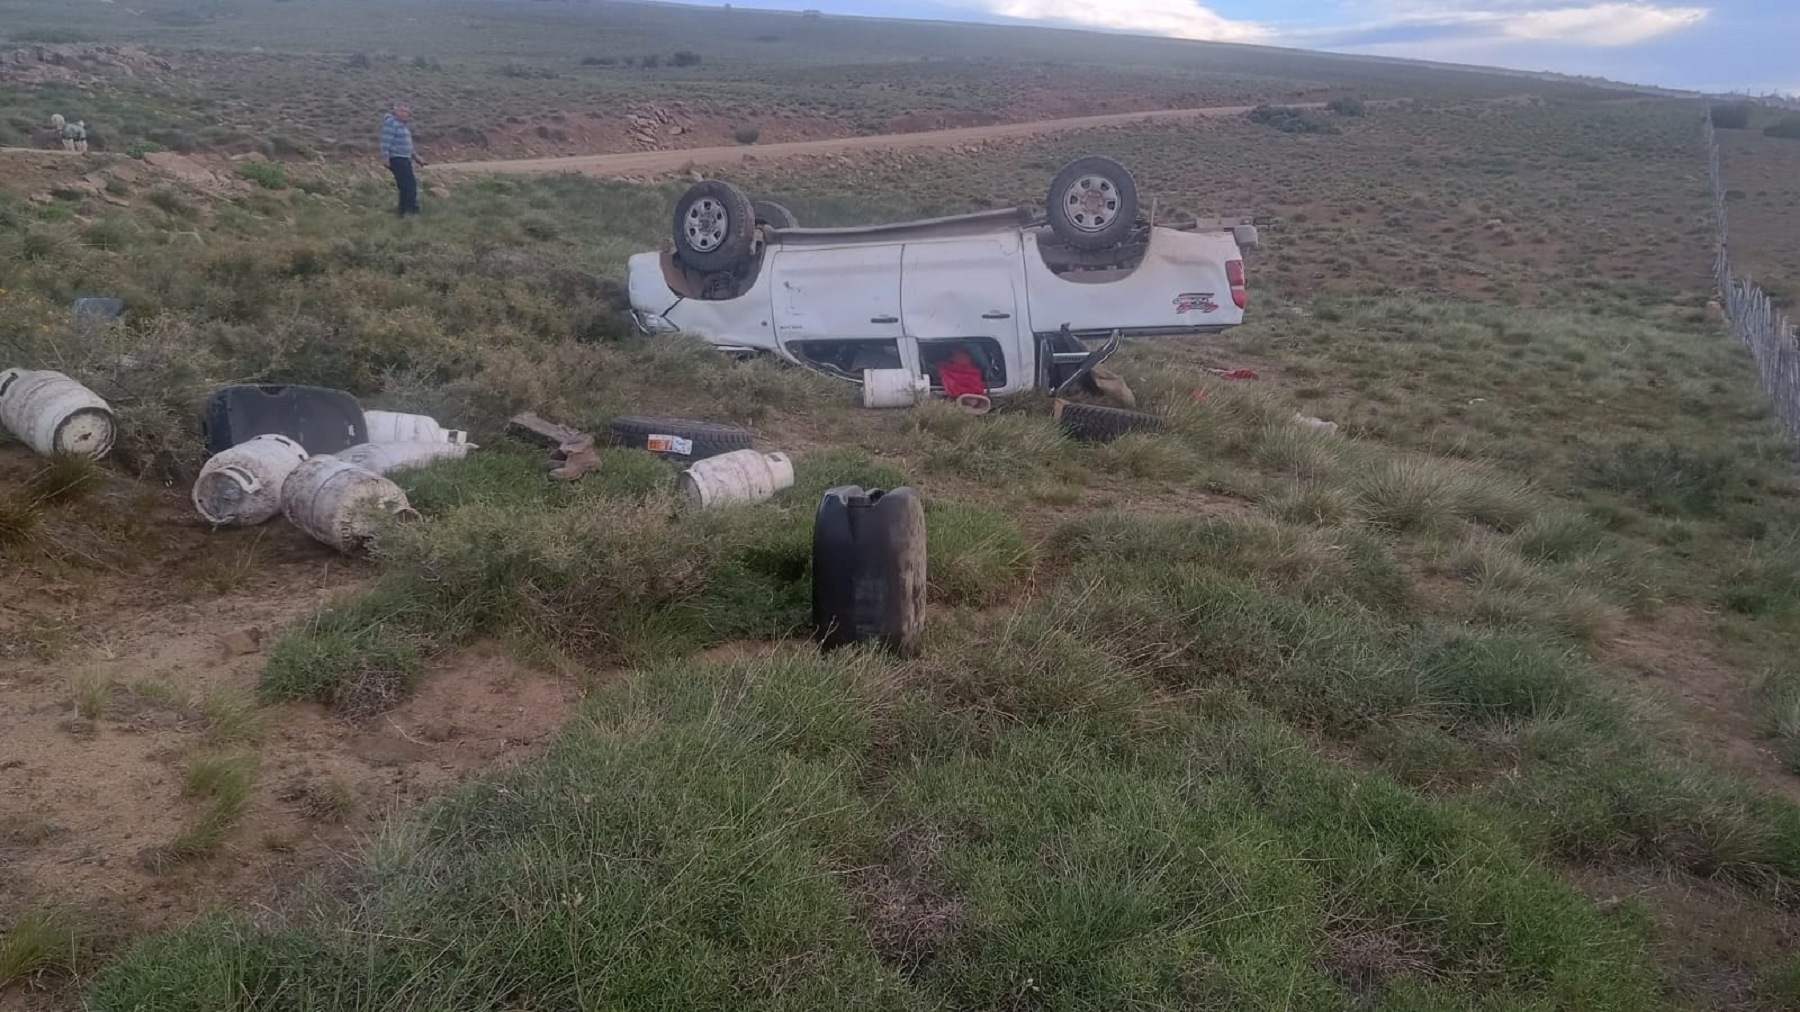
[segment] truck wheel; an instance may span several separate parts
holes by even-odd
[[[609,445],[647,449],[667,459],[692,461],[704,459],[739,450],[752,448],[753,442],[750,432],[735,426],[669,417],[622,416],[612,419],[609,428]]]
[[[766,200],[755,200],[753,204],[753,211],[756,224],[776,229],[800,228],[800,223],[795,213],[782,204]]]
[[[1066,431],[1075,439],[1088,442],[1110,442],[1130,433],[1160,431],[1163,423],[1159,416],[1144,412],[1086,404],[1073,403],[1057,400],[1054,409],[1054,416]]]
[[[677,203],[673,217],[672,232],[680,259],[686,265],[700,271],[731,270],[751,257],[755,227],[755,214],[751,201],[743,191],[730,183],[710,180],[697,183],[689,189]]]
[[[1067,164],[1053,180],[1046,203],[1049,222],[1057,237],[1072,247],[1085,250],[1103,249],[1123,242],[1135,228],[1138,208],[1137,191],[1133,177],[1118,161],[1100,156],[1087,156]]]

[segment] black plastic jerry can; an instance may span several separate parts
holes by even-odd
[[[366,420],[357,398],[343,390],[295,385],[244,385],[226,386],[213,391],[201,409],[201,423],[209,454],[216,454],[262,434],[280,434],[295,440],[312,455],[330,454],[367,442]]]
[[[918,654],[926,616],[927,578],[927,543],[922,502],[913,489],[904,487],[888,491],[846,485],[824,493],[819,507],[813,537],[813,619],[825,650],[871,641],[908,658]]]

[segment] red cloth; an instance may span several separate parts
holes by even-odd
[[[1250,380],[1259,378],[1257,373],[1253,369],[1243,368],[1228,370],[1216,368],[1209,368],[1207,372],[1222,378],[1234,380]]]
[[[966,394],[985,395],[987,391],[981,370],[975,366],[968,352],[959,350],[952,355],[951,360],[940,365],[939,376],[946,397],[954,399]]]

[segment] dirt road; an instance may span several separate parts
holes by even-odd
[[[595,176],[635,176],[681,171],[691,166],[701,168],[740,164],[749,157],[761,162],[788,157],[861,151],[940,147],[1064,131],[1150,121],[1173,121],[1238,116],[1250,111],[1250,106],[1235,106],[1125,113],[916,133],[849,137],[753,146],[742,145],[615,154],[437,164],[426,168],[427,173],[496,174],[578,173]]]

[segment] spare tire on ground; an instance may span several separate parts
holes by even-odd
[[[1157,415],[1139,411],[1056,400],[1052,415],[1072,437],[1078,440],[1092,442],[1110,442],[1130,433],[1160,431],[1163,426],[1163,419]]]
[[[736,426],[677,418],[645,416],[622,416],[612,420],[609,427],[609,445],[647,449],[667,459],[688,461],[705,459],[734,451],[753,448],[753,438],[749,432]]]
[[[755,212],[750,198],[738,187],[722,181],[709,180],[694,184],[677,203],[672,221],[672,233],[679,258],[686,265],[699,271],[726,271],[734,269],[751,257],[755,235]]]
[[[1136,227],[1138,198],[1135,182],[1129,171],[1117,161],[1103,156],[1087,156],[1067,164],[1052,181],[1046,201],[1047,216],[1054,232],[1061,241],[1077,249],[1096,250],[1118,245],[1127,239]]]
[[[754,219],[758,225],[778,229],[798,228],[800,224],[794,212],[782,204],[767,200],[755,200],[753,204]]]

